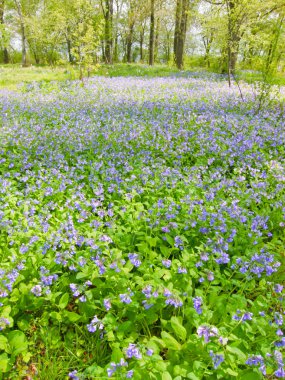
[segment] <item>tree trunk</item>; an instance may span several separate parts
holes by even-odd
[[[160,18],[157,18],[156,29],[155,34],[155,38],[154,55],[154,61],[156,61],[158,57],[158,53],[159,39],[160,22]]]
[[[71,51],[71,41],[68,37],[66,40],[67,44],[67,48],[68,54],[69,63],[73,63],[73,57]]]
[[[236,8],[236,4],[235,0],[227,0],[228,23],[228,74],[229,76],[235,73],[237,60],[238,57],[239,45],[241,39],[240,30],[240,21],[238,17]],[[229,86],[230,84],[230,78],[229,80]]]
[[[26,37],[25,28],[24,19],[22,11],[21,5],[18,0],[14,0],[20,20],[21,39],[22,45],[22,66],[25,67],[27,66],[27,59],[26,42]]]
[[[176,65],[178,69],[183,69],[183,60],[185,43],[187,26],[187,21],[189,5],[189,0],[177,0],[176,13],[175,29],[174,44],[174,58]]]
[[[1,23],[4,27],[4,0],[0,0],[0,25]],[[5,64],[9,63],[9,58],[8,51],[6,46],[4,46],[2,51],[3,57],[3,61]]]
[[[151,0],[151,4],[150,23],[150,31],[149,50],[149,65],[153,65],[154,63],[154,33],[155,21],[154,8],[155,4],[155,0]]]
[[[143,62],[144,58],[143,46],[144,44],[144,35],[145,31],[144,26],[140,32],[140,61]]]
[[[108,65],[113,63],[113,0],[105,0],[105,61]]]
[[[134,22],[132,22],[129,26],[129,30],[127,38],[127,58],[127,62],[130,63],[132,62],[132,52],[133,36],[134,26]]]
[[[177,47],[178,37],[180,29],[180,25],[181,9],[182,4],[181,1],[183,0],[177,0],[176,5],[175,25],[174,38],[174,60],[176,64],[177,52]]]

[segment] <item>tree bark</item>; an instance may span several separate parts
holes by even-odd
[[[129,29],[127,37],[127,62],[130,63],[132,62],[132,50],[133,38],[134,26],[134,22],[131,22],[129,26]]]
[[[144,26],[140,32],[140,61],[143,62],[144,58],[144,53],[143,49],[144,41],[144,35],[145,31]]]
[[[5,0],[0,0],[0,24],[4,25],[4,6]],[[6,46],[4,46],[2,52],[3,56],[3,60],[4,64],[10,63],[9,62],[9,56],[8,51]]]
[[[156,61],[158,57],[159,38],[160,24],[160,18],[157,18],[156,27],[155,36],[154,57],[154,61]]]
[[[113,63],[113,0],[105,0],[105,61],[108,65]]]
[[[22,45],[22,67],[26,67],[27,65],[27,60],[26,39],[25,25],[21,5],[18,0],[14,0],[20,20],[21,39]]]
[[[176,65],[178,69],[183,69],[183,63],[185,43],[187,27],[187,22],[189,6],[189,0],[177,0],[176,7],[175,33],[174,38],[174,58]]]
[[[151,65],[151,67],[154,63],[154,40],[155,36],[154,35],[155,21],[154,8],[155,4],[155,0],[151,0],[151,4],[150,21],[150,31],[149,50],[149,65]]]
[[[240,30],[240,21],[237,14],[236,9],[236,4],[235,0],[227,0],[228,22],[228,75],[234,74],[236,69],[237,57],[238,59],[239,44],[241,39]],[[230,85],[230,79],[229,82]]]

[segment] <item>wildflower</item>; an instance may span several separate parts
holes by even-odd
[[[134,374],[134,372],[135,371],[131,370],[127,372],[126,373],[126,378],[132,378]]]
[[[219,354],[214,354],[212,350],[210,350],[210,355],[212,359],[213,363],[215,369],[217,369],[220,364],[224,361],[224,356]]]
[[[162,260],[163,267],[164,265],[166,268],[170,268],[171,264],[171,260]]]
[[[103,303],[106,310],[109,311],[111,308],[111,304],[110,299],[104,299]]]
[[[79,377],[77,375],[78,372],[79,371],[75,370],[73,371],[68,374],[69,378],[75,380],[79,380]]]
[[[96,315],[95,315],[93,319],[92,319],[90,324],[87,325],[87,328],[89,332],[93,333],[97,331],[98,330],[102,330],[104,329],[104,325],[101,320],[100,321]]]
[[[135,344],[129,344],[128,348],[126,350],[126,357],[130,359],[131,358],[141,359],[142,357],[142,356],[138,348]]]
[[[213,337],[218,335],[218,329],[214,326],[210,326],[202,325],[198,327],[197,332],[198,336],[200,337],[204,337],[205,344],[206,342],[207,344],[210,340],[210,337]]]
[[[42,289],[41,285],[35,285],[31,290],[31,291],[34,295],[38,297],[42,295]]]
[[[279,367],[278,370],[277,369],[274,373],[277,378],[285,378],[285,371],[283,367]]]
[[[128,257],[130,261],[135,267],[139,267],[141,264],[142,263],[140,259],[139,261],[139,255],[134,253],[133,254],[129,254]]]
[[[121,302],[128,304],[129,304],[133,301],[132,300],[128,294],[119,294],[119,295]]]
[[[193,300],[193,304],[194,308],[198,314],[202,314],[202,309],[201,307],[203,303],[203,301],[201,297],[194,297]]]

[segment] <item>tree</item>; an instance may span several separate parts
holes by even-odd
[[[22,6],[20,0],[14,0],[15,6],[18,14],[20,25],[21,38],[22,48],[22,66],[25,67],[27,66],[27,48],[26,43],[27,45],[26,30],[25,21]]]
[[[9,56],[7,46],[8,48],[9,40],[9,34],[6,27],[5,28],[4,15],[5,0],[0,0],[0,45],[2,49],[3,58],[3,62],[6,64],[9,63]]]
[[[153,65],[154,63],[154,47],[155,37],[154,33],[155,29],[155,11],[154,13],[155,5],[155,0],[151,0],[150,15],[150,30],[149,49],[149,65]]]
[[[189,0],[177,0],[176,5],[175,25],[174,40],[174,60],[176,65],[178,69],[183,69],[183,60],[185,44],[187,25],[187,21],[189,9]]]
[[[113,19],[114,7],[113,0],[105,0],[105,5],[104,7],[102,0],[101,2],[104,18],[104,43],[105,47],[104,54],[105,62],[109,64],[113,63]]]

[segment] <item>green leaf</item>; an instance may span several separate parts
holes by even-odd
[[[231,346],[228,346],[226,347],[227,351],[228,351],[233,354],[241,361],[242,361],[244,365],[245,360],[246,362],[247,357],[239,348]]]
[[[65,311],[64,313],[64,317],[65,317],[71,322],[76,322],[80,320],[81,318],[82,317],[78,314],[74,312]]]
[[[69,295],[68,293],[64,293],[60,299],[59,302],[58,306],[60,309],[64,309],[68,304],[69,300]]]
[[[237,377],[238,376],[238,372],[234,371],[230,368],[228,368],[224,371],[227,373],[232,376]]]
[[[5,336],[1,335],[0,336],[0,350],[2,350],[6,351],[8,347],[8,340]]]
[[[187,374],[187,379],[195,380],[199,380],[201,379],[197,377],[194,373],[195,372],[192,372]]]
[[[171,319],[171,325],[173,329],[175,334],[183,341],[185,341],[186,340],[187,332],[183,325],[181,323],[178,318],[173,316]]]
[[[168,333],[164,331],[161,334],[162,339],[166,345],[167,348],[174,350],[180,350],[181,348],[181,346],[173,336]]]
[[[0,374],[1,372],[3,373],[8,372],[9,368],[9,359],[7,354],[5,353],[4,353],[0,355]]]
[[[112,352],[111,359],[111,360],[116,363],[120,362],[120,361],[123,357],[123,353],[120,348],[115,347],[115,349],[114,347]]]
[[[12,355],[16,356],[20,353],[27,350],[28,346],[27,338],[23,332],[19,330],[14,330],[8,334],[8,339],[11,351],[12,351]]]
[[[241,373],[240,372],[239,380],[245,380],[243,379],[250,380],[260,380],[262,377],[261,373],[257,371],[250,370],[246,370]]]
[[[172,380],[172,376],[168,373],[170,372],[165,372],[163,373],[162,374],[162,380]]]

